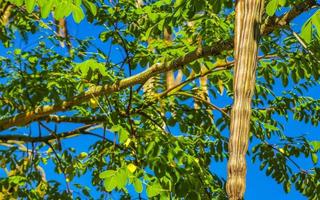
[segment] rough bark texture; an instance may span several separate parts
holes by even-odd
[[[253,93],[255,82],[255,76],[258,52],[258,45],[261,19],[262,11],[263,13],[264,0],[236,0],[236,7],[235,32],[234,42],[235,58],[234,89],[234,102],[231,114],[230,136],[229,143],[228,179],[226,188],[230,200],[238,200],[242,199],[245,191],[246,179],[246,162],[245,157],[248,147],[248,140],[250,127],[251,107],[251,100]]]

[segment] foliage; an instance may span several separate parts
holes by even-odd
[[[0,197],[37,199],[110,198],[114,195],[126,199],[144,196],[159,199],[227,199],[224,179],[211,166],[227,160],[229,116],[233,94],[233,52],[232,47],[234,16],[234,2],[229,0],[176,0],[146,1],[139,5],[138,1],[128,0],[111,1],[91,0],[73,1],[12,0],[0,1],[1,13],[11,4],[10,20],[1,27],[0,37],[4,52],[0,58],[0,141],[0,162],[7,175],[0,179]],[[266,2],[266,13],[263,18],[271,32],[264,31],[260,43],[261,52],[257,72],[257,80],[253,102],[249,158],[285,189],[287,193],[293,187],[309,199],[318,199],[320,179],[319,160],[320,140],[306,137],[303,133],[288,133],[286,120],[318,127],[320,116],[320,100],[308,95],[308,90],[319,84],[319,60],[320,11],[318,2],[297,0],[293,1],[271,0]],[[171,88],[166,88],[163,72],[168,71],[165,67],[172,65],[174,71],[181,69],[184,76],[181,83]],[[67,18],[68,26],[79,28],[69,29],[69,36],[72,48],[68,49],[60,46],[66,39],[57,34],[55,20]],[[310,12],[310,17],[302,24],[300,35],[295,32],[290,20]],[[197,80],[205,74],[207,78],[209,102],[199,98],[202,89]],[[152,92],[145,90],[146,80],[140,78],[147,73],[152,73]],[[169,29],[173,41],[164,41],[163,33]],[[53,179],[47,176],[53,168],[55,174],[61,175],[60,179]],[[302,159],[311,166],[302,166],[294,159]],[[90,181],[84,184],[79,178],[88,176]],[[83,151],[80,144],[86,144],[91,147]],[[190,52],[205,52],[192,57]],[[157,69],[157,63],[164,63],[163,68]],[[132,80],[138,80],[139,84],[130,84]],[[120,84],[124,80],[128,81],[125,87]],[[108,92],[98,92],[102,87]],[[287,12],[292,17],[285,19]],[[54,112],[45,112],[50,107]]]

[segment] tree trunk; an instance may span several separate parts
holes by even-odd
[[[65,46],[65,42],[66,44],[66,45],[69,51],[70,51],[71,47],[71,43],[70,43],[68,31],[67,27],[67,23],[65,18],[63,18],[59,20],[56,20],[56,31],[59,37],[60,37],[64,40],[62,41],[60,41],[60,46],[64,48]]]
[[[234,102],[231,114],[230,136],[229,143],[228,178],[226,188],[230,200],[238,200],[242,199],[245,191],[246,177],[246,162],[245,157],[248,147],[248,143],[250,127],[251,107],[251,101],[255,84],[255,76],[258,52],[258,46],[261,18],[264,5],[264,0],[236,0],[236,9],[234,49],[235,59],[234,86]]]

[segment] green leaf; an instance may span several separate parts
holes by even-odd
[[[90,189],[86,187],[82,189],[83,194],[88,197],[90,197]]]
[[[41,14],[42,19],[43,18],[47,18],[48,17],[53,6],[53,0],[47,0],[43,5],[40,10]]]
[[[72,10],[73,5],[67,2],[65,2],[64,5],[65,5],[64,10],[65,8],[64,13],[64,17],[66,17],[70,15],[72,13],[73,9]]]
[[[133,185],[135,189],[135,190],[137,193],[141,193],[143,190],[143,185],[141,180],[137,178],[136,177],[133,181]]]
[[[279,0],[279,3],[277,3],[281,6],[285,6],[287,2],[287,0]]]
[[[222,5],[222,1],[217,0],[213,2],[213,12],[215,13],[219,13],[221,11]]]
[[[291,182],[290,181],[286,181],[283,186],[286,193],[289,193],[291,189]]]
[[[318,163],[318,157],[316,153],[312,153],[311,155],[313,163],[316,164]]]
[[[282,80],[283,86],[285,86],[285,88],[288,84],[288,79],[287,74],[282,74],[281,78]]]
[[[127,182],[127,174],[125,170],[122,169],[120,170],[119,171],[114,178],[115,178],[115,181],[116,179],[118,189],[122,189],[126,186]]]
[[[80,7],[81,6],[82,0],[74,0],[74,4],[78,7]]]
[[[144,36],[144,40],[147,40],[149,38],[152,31],[154,27],[153,25],[152,27],[148,28]]]
[[[107,41],[109,38],[113,36],[113,32],[109,31],[103,31],[105,32],[101,32],[99,36],[99,37],[101,40],[103,42]]]
[[[294,69],[291,73],[292,78],[295,84],[297,84],[299,82],[298,75],[297,71]]]
[[[46,0],[37,0],[38,5],[41,9],[43,7],[46,2]]]
[[[14,50],[14,54],[16,55],[20,55],[22,51],[20,51],[22,50],[18,48]]]
[[[315,152],[319,151],[320,147],[320,141],[312,141],[308,143],[310,144],[308,145],[312,146],[312,147]]]
[[[84,18],[85,16],[81,7],[78,7],[74,6],[73,9],[73,19],[74,19],[76,23],[80,23]]]
[[[27,178],[22,176],[14,175],[16,176],[13,176],[9,177],[10,182],[16,184],[20,186],[24,186],[27,182]]]
[[[159,195],[161,193],[162,189],[161,185],[159,183],[155,183],[151,185],[148,185],[146,191],[147,189],[147,195],[149,198]]]
[[[90,65],[89,67],[88,62],[89,61],[84,61],[86,62],[78,63],[76,64],[74,68],[74,71],[77,72],[81,72],[82,77],[86,77],[88,73]]]
[[[80,159],[86,159],[84,158],[88,157],[88,153],[84,152],[81,152],[78,157]]]
[[[36,63],[38,61],[38,57],[34,56],[32,56],[28,58],[28,61],[31,63]]]
[[[54,9],[54,18],[58,20],[63,18],[65,15],[66,4],[61,2],[62,3],[58,3],[60,4],[56,5],[55,11]]]
[[[186,197],[186,200],[201,200],[201,196],[199,192],[192,191],[188,193]]]
[[[155,148],[153,147],[157,144],[153,141],[151,141],[148,145],[145,151],[145,154],[149,154],[151,151],[152,150]]]
[[[35,6],[36,2],[36,0],[25,0],[25,4],[27,12],[30,13],[32,12]]]
[[[174,4],[174,8],[180,7],[185,1],[183,0],[176,0]]]
[[[108,73],[104,64],[102,63],[100,63],[96,62],[96,64],[97,68],[102,76],[107,76],[108,74]]]
[[[271,131],[277,131],[280,130],[276,127],[270,124],[265,123],[264,126],[265,128]]]
[[[305,42],[309,44],[311,42],[312,38],[312,21],[309,19],[302,27],[301,34],[301,38],[304,39]]]
[[[315,27],[317,31],[318,36],[320,37],[320,10],[318,10],[312,17],[312,23]]]
[[[85,5],[91,13],[94,17],[97,13],[97,8],[95,4],[89,1],[85,1],[84,3]]]
[[[23,4],[23,0],[15,0],[11,2],[18,6],[22,6]],[[0,0],[0,2],[1,2],[1,1]]]
[[[118,172],[114,170],[107,170],[99,174],[99,178],[103,179],[108,178],[113,176]]]
[[[119,132],[121,128],[121,126],[117,124],[118,125],[113,125],[111,128],[112,131],[115,132]]]
[[[88,73],[89,69],[91,69],[93,71],[97,70],[99,71],[101,75],[106,76],[110,75],[109,74],[107,71],[104,63],[100,63],[98,62],[94,59],[90,59],[81,63],[77,63],[74,69],[75,72],[80,71],[83,77],[86,77]]]
[[[120,143],[124,143],[129,137],[129,133],[126,129],[122,128],[119,133],[119,141]]]
[[[278,5],[278,0],[272,0],[267,4],[266,9],[266,11],[267,15],[272,16],[274,15],[277,9]]]
[[[194,65],[193,63],[192,68],[195,72],[196,73],[198,74],[201,70],[201,66],[199,62],[194,62]]]
[[[163,30],[164,25],[165,21],[165,19],[163,19],[159,22],[158,23],[158,28],[159,30]]]
[[[128,138],[129,136],[129,132],[124,128],[120,125],[113,125],[111,128],[112,131],[114,132],[118,132],[119,136],[119,141],[120,143],[124,143]]]
[[[117,181],[115,177],[111,177],[106,179],[105,178],[104,184],[104,188],[105,186],[106,191],[110,192],[111,191],[117,187]]]

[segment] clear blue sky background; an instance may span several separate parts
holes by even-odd
[[[289,194],[285,194],[282,185],[278,185],[271,177],[267,177],[264,172],[260,171],[258,162],[254,164],[248,159],[247,190],[245,195],[245,199],[250,200],[268,200],[272,199],[277,200],[302,200],[306,198],[293,189]],[[291,120],[286,123],[285,132],[287,135],[294,136],[303,134],[307,134],[309,139],[315,140],[319,140],[319,128],[311,126],[312,125],[296,122]],[[78,25],[72,22],[72,20],[68,20],[68,26],[70,34],[80,38],[84,38],[88,36],[98,37],[97,36],[103,28],[92,28],[92,26],[85,22],[83,22]],[[96,139],[89,136],[82,136],[74,139],[69,139],[62,143],[64,147],[76,147],[78,152],[87,151],[89,145],[93,144]],[[211,167],[214,172],[223,177],[226,177],[226,162],[221,163],[212,163]],[[17,40],[15,48],[32,48],[32,44],[36,44],[38,40],[38,35],[30,36],[30,42],[28,45],[24,44],[21,40]],[[56,179],[64,183],[64,179],[62,175],[55,174],[52,169],[52,163],[49,163],[47,167],[47,179]],[[293,21],[294,28],[298,33],[302,24],[312,13],[308,13]],[[305,96],[310,96],[316,99],[319,99],[319,94],[320,86],[317,86],[309,91]],[[90,185],[90,176],[89,174],[83,177],[78,178],[74,181],[86,185]],[[223,106],[232,103],[231,99],[220,98],[214,103],[219,106]],[[299,163],[307,168],[311,167],[312,163],[303,159],[294,159]],[[77,126],[69,124],[63,126],[59,126],[59,131],[63,131],[70,130]],[[122,60],[118,50],[113,49],[112,58],[115,60]],[[0,50],[1,56],[7,56],[5,52],[8,51],[1,47]],[[102,48],[107,49],[108,45],[98,42],[97,45]],[[278,94],[284,89],[279,85],[275,89]],[[111,198],[115,199],[119,198],[117,194],[113,194]],[[36,132],[37,126],[34,124],[32,129]],[[4,175],[0,169],[0,177]],[[284,121],[281,117],[278,120]],[[292,87],[291,83],[288,88]]]

